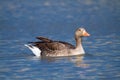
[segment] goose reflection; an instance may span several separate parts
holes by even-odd
[[[75,67],[88,68],[89,66],[89,64],[85,63],[84,60],[84,55],[79,55],[75,56],[71,56],[67,57],[69,56],[65,57],[45,57],[47,56],[43,57],[39,57],[39,58],[35,56],[31,56],[33,57],[30,59],[43,61],[48,63],[57,62],[58,63],[62,61],[66,62],[69,61],[67,62],[69,62],[74,64],[75,66]],[[68,63],[66,63],[66,64],[67,64]],[[65,60],[66,60],[66,61],[65,61]]]
[[[85,68],[89,67],[89,64],[86,64],[84,61],[84,56],[82,55],[83,56],[79,55],[77,56],[73,57],[75,58],[70,58],[70,61],[75,64],[76,67],[80,67]]]

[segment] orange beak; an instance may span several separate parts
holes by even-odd
[[[85,31],[83,34],[83,36],[90,36],[90,34]]]

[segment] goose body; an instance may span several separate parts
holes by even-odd
[[[83,36],[89,36],[89,35],[84,28],[78,28],[75,32],[75,36],[76,46],[73,45],[69,43],[61,41],[56,41],[43,37],[35,37],[39,40],[41,41],[34,42],[30,42],[30,44],[28,44],[24,45],[29,48],[36,56],[48,56],[52,57],[61,56],[69,56],[76,55],[85,54],[84,50],[82,46],[82,42],[81,44],[82,40],[81,42]]]

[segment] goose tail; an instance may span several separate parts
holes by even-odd
[[[41,55],[41,50],[37,47],[30,44],[26,44],[23,46],[25,46],[31,50],[35,56],[40,57]]]

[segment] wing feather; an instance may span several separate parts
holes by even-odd
[[[40,40],[42,41],[32,42],[31,43],[35,46],[36,46],[42,50],[61,50],[67,48],[71,48],[69,49],[73,48],[71,49],[76,48],[71,44],[66,42],[60,41],[54,41],[50,39],[43,37],[35,37]]]
[[[38,39],[44,42],[52,42],[53,40],[43,37],[39,36],[40,37],[35,37]]]

